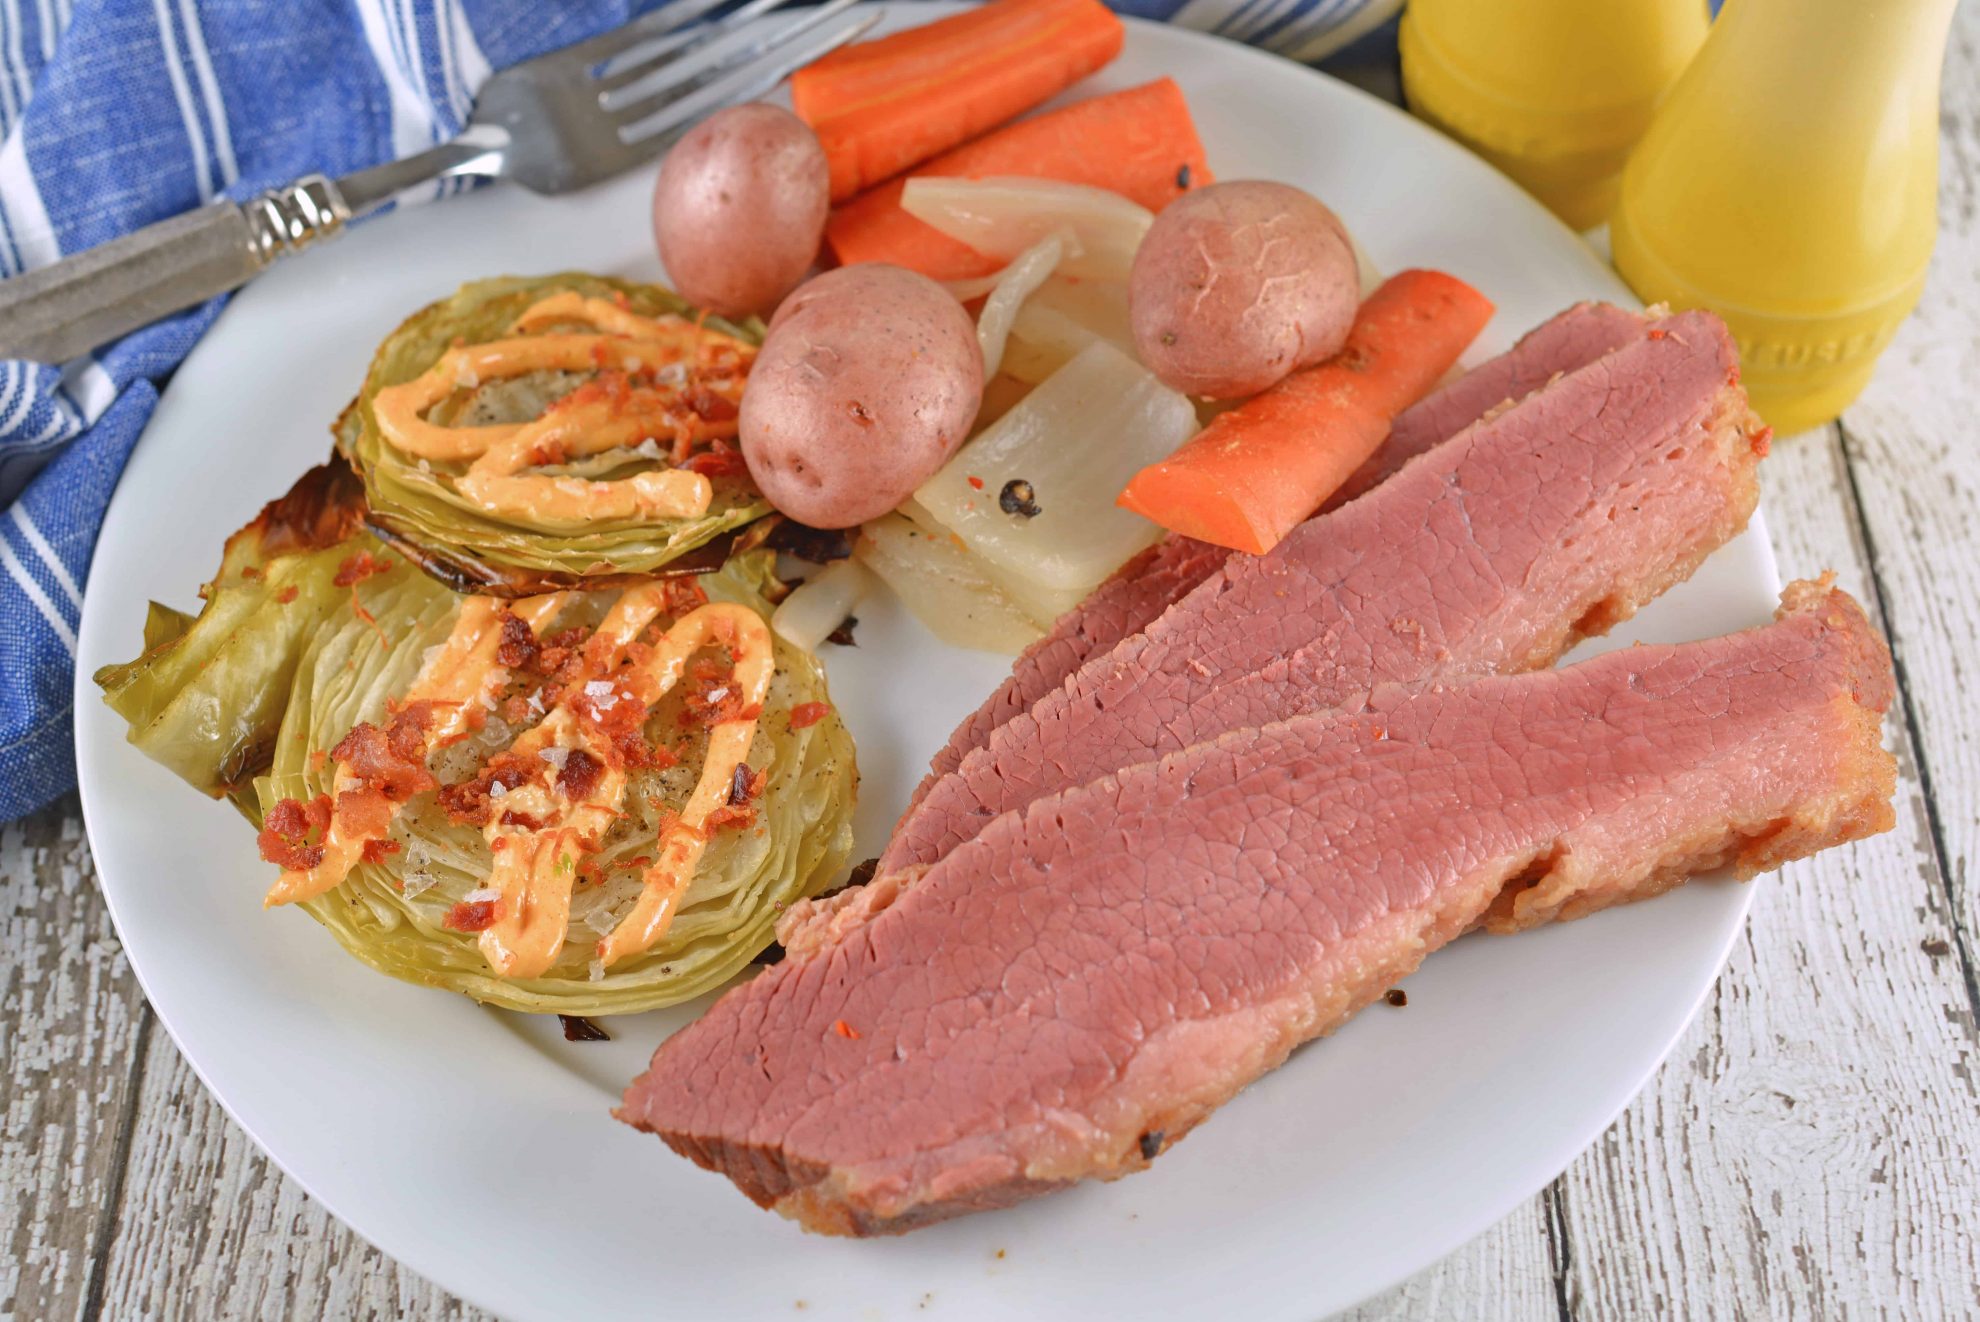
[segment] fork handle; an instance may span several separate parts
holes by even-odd
[[[224,200],[152,225],[76,255],[0,283],[0,358],[23,358],[57,365],[154,320],[242,286],[278,257],[338,232],[352,214],[336,184],[322,175],[309,175],[286,187],[265,192],[244,205]]]

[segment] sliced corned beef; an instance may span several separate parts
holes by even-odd
[[[1737,354],[1722,322],[1706,312],[1689,312],[1655,322],[1641,338],[1557,379],[1423,455],[1367,495],[1303,524],[1266,556],[1236,556],[1144,630],[1084,664],[1060,686],[1002,724],[905,813],[880,861],[882,873],[932,863],[1000,813],[1123,766],[1239,728],[1359,700],[1373,684],[1516,671],[1549,664],[1581,637],[1603,632],[1678,580],[1744,525],[1757,499],[1755,466],[1767,437],[1738,384]]]
[[[1383,687],[1364,705],[1230,734],[1008,813],[911,883],[888,878],[863,906],[838,906],[825,925],[800,923],[789,957],[662,1045],[618,1113],[769,1206],[830,1234],[887,1234],[1068,1185],[1135,1171],[1303,1041],[1330,1030],[1415,968],[1425,954],[1476,925],[1513,929],[1657,893],[1698,871],[1733,863],[1744,875],[1890,826],[1895,763],[1880,745],[1880,714],[1893,692],[1889,656],[1853,601],[1823,584],[1792,588],[1779,623],[1709,642],[1620,650],[1565,670],[1479,679],[1457,687]]]
[[[955,730],[911,798],[911,806],[999,726],[1054,689],[1089,659],[1103,654],[1148,625],[1222,566],[1228,550],[1174,534],[1130,560],[1016,660],[1010,677]],[[1323,508],[1331,509],[1371,488],[1421,452],[1454,435],[1495,407],[1524,397],[1557,375],[1582,367],[1645,332],[1651,319],[1609,304],[1587,303],[1569,308],[1527,334],[1512,349],[1484,363],[1399,415],[1388,439]]]

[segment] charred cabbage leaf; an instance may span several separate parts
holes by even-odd
[[[720,567],[733,534],[770,511],[739,463],[715,464],[708,473],[714,495],[705,513],[691,517],[609,517],[573,522],[513,511],[491,512],[461,488],[469,461],[414,457],[399,450],[381,431],[374,403],[380,391],[419,378],[456,344],[476,345],[503,339],[523,313],[559,292],[604,299],[642,317],[695,316],[693,308],[664,288],[578,273],[477,281],[412,316],[379,346],[358,397],[333,428],[338,448],[362,476],[373,531],[456,590],[516,597],[562,587],[621,583],[660,572],[706,572]],[[476,423],[522,421],[536,417],[551,403],[581,388],[596,374],[539,371],[520,381],[465,384],[427,416]],[[585,479],[617,481],[672,466],[649,445],[645,453],[623,448],[554,465],[545,470]],[[761,340],[762,325],[703,318],[706,329],[753,345]]]
[[[621,819],[588,858],[561,953],[543,977],[507,980],[491,973],[472,933],[449,926],[450,915],[487,881],[492,860],[481,831],[449,816],[431,792],[413,798],[393,823],[388,854],[359,864],[341,884],[303,905],[353,956],[394,977],[527,1012],[597,1015],[636,1012],[692,998],[727,981],[772,941],[773,923],[784,904],[829,887],[848,863],[857,775],[852,739],[830,704],[824,676],[814,657],[779,642],[775,670],[746,761],[763,779],[751,823],[713,833],[674,922],[656,946],[602,969],[593,960],[597,942],[632,905],[640,890],[639,860],[652,855],[662,824],[679,811],[700,771],[676,701],[664,700],[648,716],[648,734],[683,751],[680,766],[639,772]],[[326,508],[340,481],[334,468],[319,469],[235,538],[196,618],[155,606],[139,659],[98,672],[108,702],[131,723],[131,741],[206,793],[231,795],[256,823],[285,798],[307,801],[330,789],[336,766],[324,755],[360,722],[383,723],[429,653],[446,639],[463,599],[408,564],[362,528],[324,546],[296,533],[298,508]],[[776,582],[771,551],[753,551],[698,581],[710,599],[741,603],[766,615]],[[491,712],[473,738],[435,753],[429,764],[443,782],[457,781],[522,732]],[[609,589],[577,595],[574,612],[598,614],[617,593]],[[318,520],[315,538],[341,525]]]

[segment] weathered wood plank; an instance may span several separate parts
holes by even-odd
[[[153,1046],[139,1101],[139,1120],[131,1136],[124,1210],[106,1261],[102,1315],[109,1318],[176,1317],[218,1319],[311,1318],[410,1318],[494,1322],[393,1261],[337,1222],[269,1161],[221,1109],[162,1033]]]
[[[1868,550],[1882,589],[1898,663],[1907,681],[1907,723],[1918,746],[1921,775],[1935,806],[1929,838],[1968,940],[1961,950],[1973,1009],[1980,1014],[1979,950],[1972,944],[1980,924],[1973,860],[1980,847],[1980,662],[1973,650],[1980,633],[1980,299],[1980,11],[1968,4],[1957,14],[1944,79],[1939,239],[1930,277],[1917,313],[1905,324],[1861,400],[1844,417],[1844,444],[1867,532]]]
[[[6,1007],[8,1029],[0,1035],[0,1080],[4,1080],[0,1156],[0,1316],[34,1319],[72,1317],[83,1311],[100,1253],[111,1231],[123,1184],[121,1139],[127,1132],[136,1066],[143,1056],[150,1018],[101,902],[75,802],[71,799],[0,830],[0,909],[5,926],[0,942],[0,1003]]]
[[[1337,1317],[1337,1322],[1406,1322],[1433,1317],[1443,1322],[1486,1322],[1490,1319],[1532,1319],[1555,1316],[1556,1306],[1555,1249],[1548,1224],[1550,1201],[1544,1194],[1533,1199],[1454,1254],[1387,1293]]]

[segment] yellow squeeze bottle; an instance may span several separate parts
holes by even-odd
[[[1705,46],[1669,96],[1628,165],[1610,230],[1616,266],[1644,301],[1711,309],[1725,318],[1739,342],[1746,385],[1756,410],[1780,433],[1800,431],[1832,419],[1862,390],[1878,356],[1918,299],[1936,232],[1939,76],[1955,0],[1728,0]]]
[[[1578,230],[1605,220],[1614,202],[1618,178],[1631,148],[1650,122],[1659,100],[1704,40],[1708,25],[1705,0],[1409,0],[1399,31],[1403,86],[1410,109],[1489,160]]]

